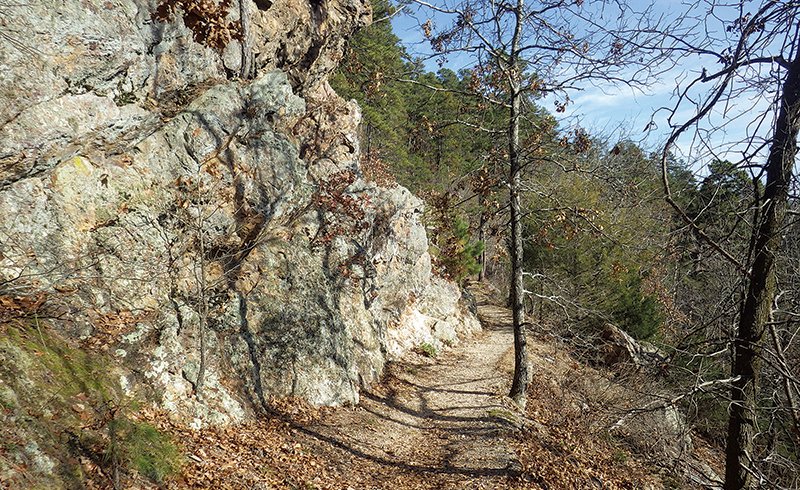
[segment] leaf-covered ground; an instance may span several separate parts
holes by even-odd
[[[256,488],[323,489],[635,489],[680,487],[679,480],[647,463],[629,447],[607,433],[587,409],[584,386],[600,374],[570,359],[558,346],[534,338],[529,341],[533,375],[527,412],[521,414],[505,396],[512,370],[512,337],[508,311],[479,296],[479,311],[485,332],[431,358],[418,353],[390,366],[383,382],[363,394],[359,406],[319,409],[288,401],[277,403],[270,419],[237,427],[199,431],[178,427],[153,413],[151,418],[182,442],[187,458],[181,475],[169,484],[173,487],[229,489]]]

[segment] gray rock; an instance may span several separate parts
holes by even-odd
[[[237,74],[243,49],[235,42],[221,53],[195,42],[191,31],[185,27],[179,14],[171,23],[154,20],[155,4],[141,0],[81,1],[44,0],[36,2],[7,5],[3,11],[4,30],[9,35],[0,40],[0,186],[54,167],[59,162],[75,154],[119,153],[162,126],[162,116],[173,117],[207,88]],[[358,0],[335,0],[321,5],[293,0],[276,0],[268,10],[251,9],[250,49],[256,54],[256,71],[263,74],[282,67],[300,92],[314,89],[334,67],[341,56],[345,35],[370,20],[369,4]],[[229,20],[238,20],[238,8],[232,8]]]
[[[47,455],[41,451],[38,444],[34,441],[30,441],[23,447],[23,453],[27,458],[31,468],[34,472],[46,475],[51,475],[56,467],[55,462]]]
[[[335,95],[324,79],[340,57],[344,36],[370,19],[365,1],[333,0],[324,4],[279,0],[266,10],[253,9],[251,43],[256,57],[256,75],[252,81],[236,80],[242,47],[234,43],[219,52],[195,42],[180,18],[166,24],[152,19],[153,4],[136,0],[45,1],[9,7],[8,26],[30,30],[18,46],[0,45],[0,280],[7,294],[47,293],[49,305],[69,314],[60,327],[65,335],[83,339],[100,334],[109,319],[127,318],[108,350],[118,353],[125,393],[157,393],[157,403],[192,425],[236,423],[265,407],[272,397],[297,396],[319,405],[357,402],[359,388],[379,377],[386,361],[425,341],[449,344],[480,327],[459,301],[458,287],[432,276],[420,200],[401,187],[385,189],[360,179],[357,131],[359,108]],[[204,376],[200,384],[201,338],[206,344]]]
[[[668,360],[668,355],[650,343],[643,341],[638,341],[617,326],[608,323],[605,324],[601,333],[601,339],[603,343],[599,349],[604,363],[609,366],[622,365],[628,365],[638,369]]]

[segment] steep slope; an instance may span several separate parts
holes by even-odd
[[[177,0],[156,4],[139,0],[67,0],[1,5],[0,18],[8,28],[0,40],[0,237],[0,320],[4,327],[0,366],[75,351],[104,372],[102,397],[85,382],[76,390],[71,376],[48,388],[46,378],[63,366],[0,371],[4,399],[3,422],[49,452],[51,463],[32,464],[42,453],[14,444],[0,451],[0,474],[12,476],[19,465],[47,476],[65,470],[54,463],[63,433],[39,442],[54,425],[27,431],[24,421],[45,417],[35,400],[37,386],[62,407],[139,399],[167,410],[177,420],[195,427],[242,422],[271,407],[271,399],[294,395],[317,405],[358,402],[359,388],[377,379],[387,360],[425,342],[438,347],[480,327],[463,305],[458,287],[432,276],[425,231],[420,221],[422,203],[402,187],[386,188],[364,181],[359,168],[358,108],[332,92],[324,79],[339,57],[344,37],[369,20],[368,6],[355,0],[317,2],[244,0],[242,6]]]

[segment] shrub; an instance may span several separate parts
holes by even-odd
[[[643,293],[641,287],[642,279],[637,275],[629,273],[618,283],[610,296],[611,301],[610,312],[615,321],[624,330],[636,339],[647,339],[658,333],[663,319],[663,314],[659,303],[656,297]]]
[[[480,264],[477,259],[483,251],[485,245],[480,241],[472,241],[468,223],[460,218],[455,218],[449,224],[441,220],[437,225],[434,240],[438,248],[433,253],[435,261],[445,275],[450,278],[459,282],[470,275],[480,272]]]
[[[421,354],[427,357],[433,358],[437,357],[438,353],[436,347],[431,344],[426,342],[419,345],[416,350]]]

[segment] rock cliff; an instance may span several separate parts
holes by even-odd
[[[387,360],[423,343],[450,343],[480,326],[461,304],[459,288],[432,275],[420,201],[401,187],[385,188],[364,180],[359,167],[358,107],[337,97],[325,80],[340,58],[345,37],[370,20],[369,7],[360,0],[242,0],[242,5],[208,0],[44,0],[3,6],[0,49],[0,296],[12,304],[35,304],[37,317],[49,317],[54,328],[81,348],[105,352],[116,360],[112,371],[128,393],[143,393],[184,421],[198,426],[241,421],[261,409],[272,397],[297,396],[319,405],[357,402],[359,388],[379,377]]]

